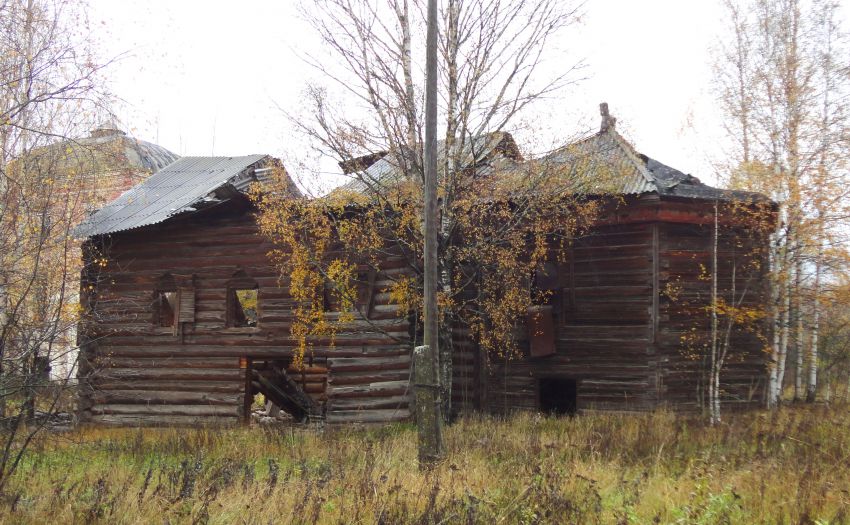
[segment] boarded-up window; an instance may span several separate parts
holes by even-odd
[[[365,272],[361,272],[358,276],[358,295],[357,302],[362,314],[366,319],[370,319],[374,305],[376,281],[377,277],[377,273],[374,269]]]
[[[555,336],[552,305],[536,305],[529,307],[527,317],[527,322],[530,352],[531,357],[542,357],[551,355],[555,353]]]
[[[179,308],[178,323],[194,323],[195,319],[195,292],[194,288],[188,287],[181,287],[178,292],[178,300]]]

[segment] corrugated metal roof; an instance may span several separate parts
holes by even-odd
[[[400,183],[408,176],[395,153],[389,153],[381,157],[363,170],[351,173],[352,180],[342,185],[337,189],[344,191],[360,193],[366,193],[375,188],[384,188],[391,187]],[[511,135],[504,132],[494,132],[476,136],[464,142],[462,150],[459,155],[460,169],[468,168],[490,159],[498,148],[516,148]],[[445,141],[441,140],[438,144],[438,150],[437,154],[439,159],[445,159]],[[442,168],[442,161],[437,165]]]
[[[156,224],[181,213],[195,211],[198,205],[221,201],[214,193],[228,184],[236,191],[243,191],[251,181],[257,180],[253,170],[269,157],[265,155],[250,155],[238,157],[184,157],[165,167],[140,184],[129,190],[82,222],[75,230],[75,235],[81,238],[111,233]]]
[[[660,195],[699,199],[763,199],[763,196],[747,192],[720,189],[704,184],[697,178],[670,167],[636,151],[633,146],[613,129],[613,127],[567,145],[537,159],[517,162],[506,161],[502,167],[497,166],[493,168],[497,177],[504,177],[506,183],[528,185],[522,178],[530,179],[531,184],[540,184],[540,191],[594,194],[633,195],[652,193]]]
[[[656,181],[638,155],[625,140],[612,130],[608,130],[569,144],[541,157],[517,164],[514,169],[526,175],[538,174],[542,180],[534,182],[543,186],[544,191],[555,191],[591,194],[638,194],[657,191]]]
[[[650,193],[696,199],[722,199],[761,198],[754,194],[715,188],[702,183],[698,179],[637,152],[632,145],[612,127],[566,145],[540,157],[526,160],[521,159],[511,136],[503,132],[480,135],[467,143],[463,156],[463,168],[476,166],[476,177],[493,177],[495,182],[510,192],[518,194],[527,193],[609,195],[636,195]],[[404,171],[393,153],[381,156],[365,169],[352,174],[353,180],[341,186],[338,190],[365,193],[398,184],[404,180]],[[440,141],[438,155],[444,155],[444,143]]]

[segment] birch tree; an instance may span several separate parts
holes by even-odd
[[[65,148],[52,146],[60,139],[80,133],[79,125],[88,126],[102,99],[97,66],[87,40],[85,9],[73,0],[0,0],[0,394],[2,450],[0,454],[0,491],[19,463],[31,439],[47,424],[47,418],[36,418],[36,408],[49,415],[55,412],[72,373],[73,366],[55,381],[49,381],[50,368],[74,348],[73,330],[78,320],[78,252],[70,231],[85,210],[86,197],[93,181],[85,177],[77,158],[70,158]]]
[[[814,401],[818,367],[819,289],[824,280],[823,247],[839,241],[846,217],[848,139],[847,96],[850,85],[847,41],[837,22],[838,3],[826,0],[755,0],[739,2],[726,1],[730,22],[729,35],[717,51],[717,91],[725,113],[726,130],[731,147],[724,162],[727,181],[732,187],[763,192],[781,204],[778,223],[771,245],[774,332],[769,349],[770,365],[769,405],[774,406],[782,399],[789,346],[795,354],[795,397],[802,397],[806,378],[806,399]],[[809,368],[806,374],[804,358],[808,357]],[[807,331],[809,348],[805,349]]]
[[[517,147],[500,133],[511,128],[526,111],[576,80],[577,61],[550,53],[549,42],[577,20],[576,6],[561,1],[445,0],[440,7],[439,70],[440,188],[438,251],[440,311],[439,359],[444,415],[451,414],[452,351],[454,326],[462,317],[483,346],[506,355],[517,351],[512,335],[531,302],[530,272],[544,254],[538,245],[549,235],[564,235],[580,226],[591,205],[580,206],[576,198],[531,198],[543,182],[538,174],[517,174],[510,199],[506,188],[478,174],[491,169],[491,159],[478,158],[485,150]],[[324,0],[305,7],[305,14],[329,51],[329,58],[314,56],[307,58],[327,75],[330,86],[309,86],[306,114],[291,114],[293,126],[310,138],[315,154],[355,167],[372,153],[390,161],[397,176],[389,184],[355,168],[348,174],[358,191],[339,190],[307,204],[278,202],[266,197],[262,222],[263,230],[289,252],[305,254],[282,262],[281,271],[290,276],[316,276],[301,301],[322,307],[312,291],[329,278],[337,291],[348,288],[332,276],[353,275],[352,261],[374,266],[378,261],[362,261],[367,248],[376,254],[401,253],[409,263],[409,272],[387,291],[408,311],[418,316],[422,286],[422,233],[420,229],[423,175],[423,49],[424,3],[414,0]],[[323,263],[314,249],[307,255],[304,238],[316,240],[327,231],[346,232],[336,249],[349,256]],[[280,228],[285,219],[309,216],[310,233],[297,238]],[[328,218],[356,202],[363,213],[344,225]],[[303,317],[315,321],[296,328],[300,335],[315,332],[323,323],[313,309]],[[556,59],[559,66],[550,73],[542,67],[546,59]],[[484,272],[498,272],[499,280],[481,278]],[[342,63],[341,70],[328,64]],[[341,108],[337,96],[347,102]]]

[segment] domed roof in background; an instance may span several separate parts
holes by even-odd
[[[179,159],[180,157],[162,146],[131,137],[121,130],[114,121],[106,121],[92,129],[89,137],[70,141],[70,144],[77,144],[83,146],[90,146],[94,150],[102,148],[116,156],[115,160],[121,162],[113,168],[119,169],[125,168],[145,170],[151,174]]]
[[[80,192],[84,207],[90,211],[100,207],[180,158],[174,153],[161,146],[129,136],[113,122],[106,122],[94,127],[88,137],[65,139],[32,151],[18,160],[21,169],[50,173],[50,178],[64,181],[65,191]]]

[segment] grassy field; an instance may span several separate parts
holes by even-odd
[[[756,413],[728,416],[725,424],[713,429],[696,420],[665,413],[642,415],[588,415],[557,420],[524,414],[509,420],[475,419],[461,421],[447,429],[448,460],[430,473],[417,471],[415,430],[410,426],[326,430],[323,434],[297,429],[85,429],[59,436],[45,435],[36,443],[0,501],[0,519],[9,523],[103,522],[108,523],[523,523],[850,523],[850,407],[786,408],[774,414]]]

